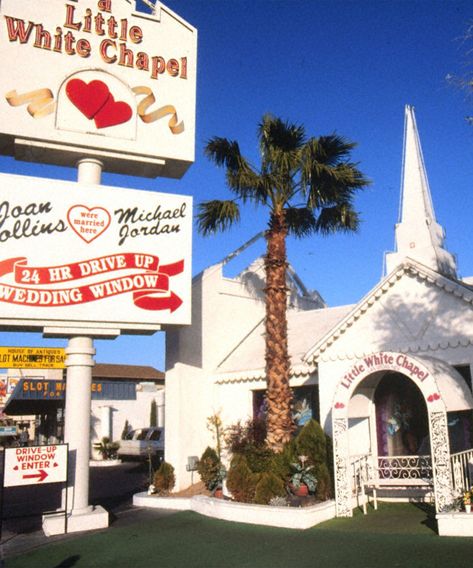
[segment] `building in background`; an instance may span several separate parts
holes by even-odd
[[[152,402],[156,402],[157,426],[164,426],[164,373],[148,366],[141,366],[97,363],[92,372],[91,433],[91,445],[105,437],[114,440],[120,440],[126,424],[132,429],[149,426]],[[10,395],[6,397],[3,413],[3,417],[18,428],[28,427],[30,440],[38,444],[56,443],[64,440],[64,407],[66,383],[63,369],[7,369],[7,385],[14,386]]]

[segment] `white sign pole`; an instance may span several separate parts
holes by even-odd
[[[66,350],[66,374],[67,384],[65,406],[65,440],[69,445],[70,456],[69,465],[69,478],[73,488],[73,496],[68,501],[72,506],[72,514],[83,514],[90,511],[89,500],[89,470],[90,448],[90,423],[91,401],[92,368],[95,363],[93,358],[95,351],[92,337],[77,336],[69,338]],[[78,162],[78,182],[99,185],[101,181],[102,163],[97,160],[88,159]]]

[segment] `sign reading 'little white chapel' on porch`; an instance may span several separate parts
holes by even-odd
[[[425,381],[429,376],[429,372],[425,369],[421,368],[417,362],[404,354],[400,354],[382,353],[371,354],[361,359],[354,365],[350,369],[344,376],[340,384],[346,389],[350,389],[354,383],[368,372],[375,372],[381,370],[391,370],[405,374],[414,380],[420,382]]]

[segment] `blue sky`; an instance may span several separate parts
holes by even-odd
[[[414,105],[437,219],[447,230],[447,248],[458,256],[459,276],[473,276],[473,259],[471,217],[473,209],[473,127],[468,125],[464,116],[473,113],[473,101],[446,81],[447,74],[463,75],[472,69],[473,54],[468,62],[467,50],[473,47],[461,41],[473,13],[470,2],[451,0],[351,0],[177,0],[164,3],[199,30],[196,161],[182,180],[132,178],[105,173],[103,184],[193,195],[196,203],[204,199],[228,197],[223,173],[202,155],[206,140],[215,135],[238,139],[242,150],[253,162],[257,161],[256,127],[264,113],[270,112],[292,122],[304,124],[308,135],[338,133],[358,143],[353,157],[373,183],[355,201],[363,221],[358,234],[288,241],[289,259],[308,288],[317,289],[331,306],[356,302],[372,288],[382,276],[383,253],[394,249],[394,227],[398,214],[404,110],[404,104]],[[193,274],[220,260],[265,227],[266,212],[247,207],[241,225],[227,234],[204,239],[194,234]],[[164,368],[163,333],[150,337],[121,337],[115,341],[96,341],[97,362],[141,364]],[[73,169],[27,164],[0,157],[0,171],[67,179],[77,178]],[[0,345],[65,345],[65,341],[44,341],[39,334],[1,333]],[[230,277],[264,250],[262,240],[226,271]]]

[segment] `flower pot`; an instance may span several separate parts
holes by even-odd
[[[308,495],[309,493],[307,485],[303,484],[301,484],[297,489],[295,486],[291,485],[291,490],[293,494],[300,497],[304,497]]]
[[[219,488],[214,491],[214,497],[222,499],[223,497],[223,490],[220,488]]]
[[[471,504],[465,504],[465,512],[469,514],[470,512],[471,514]]]

